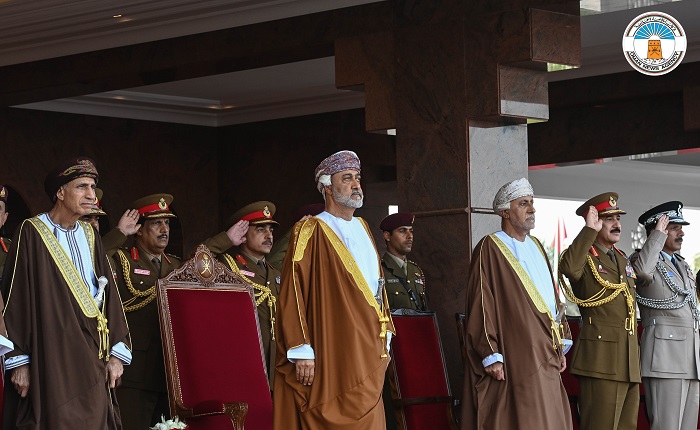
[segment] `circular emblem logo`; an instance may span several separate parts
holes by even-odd
[[[163,197],[161,198],[158,203],[158,207],[162,210],[168,209],[167,208],[167,204]]]
[[[647,12],[634,18],[627,27],[623,36],[622,44],[625,57],[631,66],[641,73],[652,76],[662,75],[668,73],[677,67],[683,59],[687,48],[687,40],[686,35],[680,23],[671,16],[660,12]]]

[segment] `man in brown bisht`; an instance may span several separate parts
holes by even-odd
[[[111,269],[100,239],[93,227],[78,218],[89,213],[95,199],[95,187],[99,174],[91,160],[79,157],[58,165],[45,179],[45,189],[54,204],[50,211],[24,221],[16,234],[6,263],[8,276],[3,280],[3,296],[6,300],[4,316],[10,338],[15,344],[15,350],[5,362],[11,377],[5,387],[3,429],[60,430],[89,429],[109,430],[122,428],[113,390],[123,371],[123,365],[131,362],[129,333]]]
[[[474,249],[467,289],[466,311],[467,321],[466,331],[467,359],[462,419],[462,430],[506,429],[510,430],[555,429],[572,429],[568,399],[559,374],[566,368],[565,352],[572,342],[564,338],[569,332],[564,316],[564,307],[558,296],[549,263],[541,243],[529,234],[535,223],[535,213],[532,186],[523,178],[503,185],[494,199],[493,210],[502,217],[500,231],[484,237]]]
[[[316,169],[316,183],[326,202],[326,210],[318,215],[297,223],[294,228],[285,260],[277,312],[277,355],[274,388],[274,428],[280,430],[336,430],[340,429],[373,430],[386,428],[381,392],[388,360],[389,344],[394,330],[384,289],[379,256],[368,226],[364,220],[353,216],[355,209],[362,206],[363,196],[360,184],[360,160],[353,151],[340,151],[324,160]]]

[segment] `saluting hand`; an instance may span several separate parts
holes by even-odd
[[[496,362],[486,367],[485,370],[486,371],[488,375],[497,380],[505,380],[505,376],[503,367],[503,363],[499,362]]]
[[[597,209],[593,206],[589,206],[589,210],[586,216],[586,226],[592,228],[598,232],[602,229],[603,221],[599,217]]]
[[[138,224],[139,216],[138,210],[134,209],[128,209],[121,217],[117,225],[117,229],[118,229],[126,236],[130,236],[135,234],[140,228],[142,224]]]
[[[235,247],[247,241],[245,236],[248,230],[249,226],[249,222],[245,220],[240,220],[228,229],[226,233],[229,238]]]
[[[663,232],[663,233],[668,234],[668,228],[667,228],[670,221],[670,219],[668,215],[662,215],[664,216],[660,217],[656,224],[655,229],[656,230]]]

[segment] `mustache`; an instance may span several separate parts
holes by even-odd
[[[271,246],[273,245],[272,241],[265,241],[264,240],[263,245],[267,245]]]
[[[619,228],[613,228],[613,229],[609,231],[612,233],[621,233],[621,229]]]

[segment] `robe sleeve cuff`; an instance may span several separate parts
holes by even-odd
[[[302,345],[288,350],[287,355],[288,360],[293,363],[297,360],[302,359],[315,359],[315,354],[313,348],[308,344],[304,344]]]
[[[0,335],[0,356],[4,355],[14,350],[14,343],[4,336]]]
[[[563,354],[566,355],[573,345],[573,340],[569,339],[562,339],[563,349]]]
[[[126,346],[123,342],[120,342],[114,346],[111,351],[111,355],[114,356],[123,362],[124,365],[129,365],[132,360],[132,355],[130,350]]]
[[[5,362],[5,370],[11,370],[18,367],[29,364],[30,362],[30,357],[27,355],[21,355],[9,358]]]
[[[495,353],[488,356],[482,360],[482,364],[484,368],[485,368],[497,362],[501,362],[502,363],[504,362],[503,355],[499,353]]]

